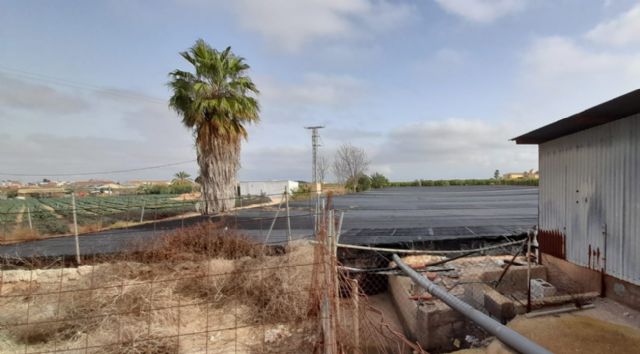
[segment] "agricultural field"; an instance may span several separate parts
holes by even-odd
[[[152,221],[198,211],[198,201],[186,198],[173,194],[159,195],[101,196],[82,196],[76,197],[76,214],[79,232],[83,233],[96,231],[106,228],[122,227],[135,223]],[[16,199],[0,200],[0,241],[16,241],[22,239],[31,239],[43,236],[66,234],[73,231],[73,214],[72,197],[68,196],[53,198],[28,198],[24,200]],[[242,201],[236,200],[236,206],[261,203],[268,201],[266,197],[243,197]]]

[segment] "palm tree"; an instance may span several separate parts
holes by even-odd
[[[247,74],[249,67],[242,58],[232,53],[229,46],[223,51],[216,50],[200,39],[187,51],[179,54],[193,66],[193,72],[178,70],[171,72],[169,85],[173,92],[168,105],[181,116],[183,124],[193,131],[202,181],[202,192],[204,203],[203,214],[226,211],[233,207],[237,172],[240,166],[239,158],[242,138],[247,138],[246,124],[259,122],[259,107],[256,95],[260,92]]]
[[[191,175],[184,171],[179,171],[181,172],[177,172],[174,176],[175,177],[173,181],[175,182],[182,183],[186,182],[190,176]]]

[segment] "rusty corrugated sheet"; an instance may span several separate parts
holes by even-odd
[[[540,144],[540,182],[539,225],[542,238],[540,248],[556,255],[563,255],[572,262],[598,270],[606,266],[606,273],[636,284],[640,283],[640,116],[636,115]],[[563,239],[562,250],[559,239]]]
[[[539,230],[537,238],[538,242],[540,251],[545,253],[562,259],[566,259],[565,239],[565,235],[557,230]]]

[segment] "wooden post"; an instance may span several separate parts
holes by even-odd
[[[291,229],[290,216],[289,202],[289,198],[288,183],[285,187],[284,193],[286,204],[286,213],[287,219],[288,243],[291,243],[292,239]]]
[[[322,321],[324,348],[324,354],[337,354],[335,323],[335,314],[333,310],[330,284],[332,280],[335,280],[333,273],[334,269],[331,254],[331,214],[329,213],[326,219],[322,218],[326,226],[326,238],[322,246],[326,248],[323,251],[323,271],[324,279],[323,300],[321,306]]]
[[[72,195],[72,209],[74,226],[75,244],[76,257],[76,261],[78,265],[81,264],[80,255],[79,241],[78,232],[76,203],[75,196],[75,192],[73,192]]]
[[[354,345],[354,353],[359,354],[360,352],[360,340],[359,319],[360,315],[359,308],[359,288],[357,279],[351,279],[351,294],[354,314],[353,315],[353,323]]]

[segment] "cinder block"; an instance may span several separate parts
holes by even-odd
[[[531,293],[534,297],[539,299],[548,297],[556,294],[556,289],[553,285],[542,279],[536,278],[531,280]]]

